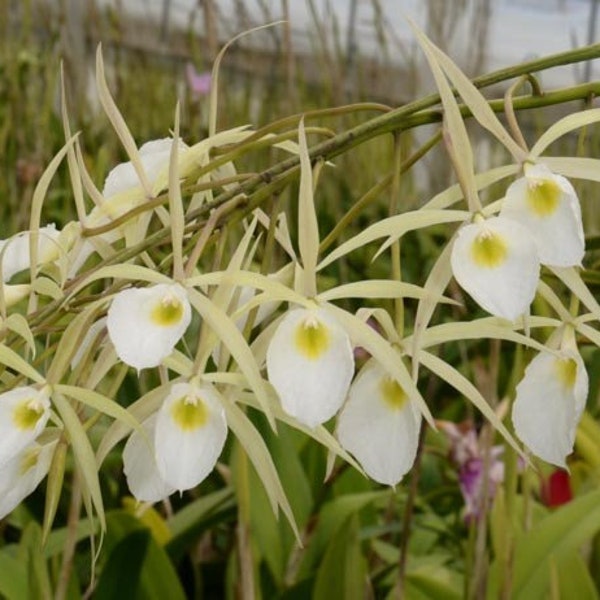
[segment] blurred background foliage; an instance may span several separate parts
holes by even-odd
[[[108,535],[90,547],[89,535],[96,527],[83,518],[77,526],[76,546],[65,544],[69,512],[81,491],[74,471],[66,480],[54,529],[40,552],[44,497],[43,486],[0,526],[0,598],[81,598],[93,574],[98,578],[93,598],[216,598],[349,599],[401,597],[418,600],[464,598],[598,598],[600,587],[600,427],[598,423],[600,351],[583,347],[591,378],[587,415],[580,429],[569,484],[573,499],[558,508],[543,490],[552,472],[546,465],[518,474],[516,456],[506,448],[509,482],[520,491],[507,507],[504,487],[468,521],[459,485],[461,465],[453,461],[450,437],[427,429],[420,457],[410,476],[395,491],[372,484],[348,465],[338,464],[326,482],[327,452],[297,431],[281,425],[276,437],[258,413],[250,415],[269,447],[301,531],[300,547],[284,518],[275,518],[256,474],[231,435],[217,470],[197,489],[141,513],[127,493],[119,452],[107,458],[101,477],[108,522]],[[202,35],[129,18],[124,11],[97,7],[94,2],[0,0],[0,239],[28,227],[30,196],[43,169],[64,144],[59,101],[60,63],[64,61],[72,130],[80,131],[88,170],[100,188],[108,170],[127,158],[95,98],[93,60],[96,45],[101,41],[112,93],[138,143],[169,135],[176,100],[182,101],[182,138],[192,144],[206,136],[208,96],[193,89],[185,75],[188,63],[198,72],[209,70],[224,36],[212,1],[198,4],[205,20]],[[258,128],[295,113],[359,102],[375,102],[394,107],[425,93],[428,84],[419,58],[388,36],[380,6],[373,0],[373,35],[380,45],[380,60],[362,57],[335,28],[323,23],[314,9],[312,53],[295,56],[286,25],[261,33],[257,45],[236,44],[225,58],[220,83],[219,130],[246,124]],[[338,157],[321,178],[317,194],[320,227],[323,238],[358,199],[391,172],[395,161],[392,135],[371,140]],[[500,411],[529,357],[509,345],[484,340],[446,345],[439,353],[469,376]],[[458,21],[467,15],[470,35],[463,66],[469,75],[481,74],[485,66],[485,39],[490,16],[490,0],[427,3],[427,33],[444,49]],[[463,424],[476,440],[470,460],[490,461],[488,449],[497,441],[468,403],[442,381],[424,374],[419,385],[436,418]],[[401,210],[417,207],[454,181],[444,150],[436,147],[400,178]],[[440,227],[406,236],[402,267],[408,281],[421,284],[449,233]],[[596,293],[600,224],[596,185],[578,184],[590,249],[586,261]],[[360,250],[325,274],[333,281],[385,277],[390,270],[385,258],[371,265],[372,250]],[[61,168],[54,179],[44,210],[45,220],[62,225],[76,217],[66,168]],[[523,113],[518,117],[529,141],[534,140],[559,116],[582,107],[581,103]],[[378,111],[352,112],[310,120],[326,137],[364,121]],[[343,233],[348,237],[389,213],[388,190],[366,206]],[[554,153],[599,156],[599,132],[590,129],[585,136],[567,138]],[[236,167],[243,172],[259,172],[285,157],[279,150],[267,149],[243,156]],[[501,163],[503,157],[473,128],[479,170]],[[427,126],[401,136],[403,158],[416,151],[438,126]],[[120,400],[126,405],[139,396],[146,383],[131,377]],[[279,201],[292,212],[298,187],[291,184]],[[464,316],[463,308],[450,308],[440,320]],[[475,310],[456,287],[449,292]],[[507,573],[512,578],[513,594],[508,594]],[[489,97],[500,97],[504,90],[493,89]],[[264,2],[264,21],[269,21],[268,4]],[[391,61],[392,53],[401,54],[403,61]]]

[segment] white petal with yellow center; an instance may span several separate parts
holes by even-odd
[[[145,288],[134,288],[125,290],[116,294],[107,313],[107,325],[109,336],[120,359],[127,364],[139,370],[145,368],[158,366],[173,350],[175,345],[184,334],[191,320],[191,308],[184,288],[177,284],[159,284]]]
[[[529,364],[522,380],[517,387],[512,413],[512,418],[517,436],[535,455],[550,463],[562,467],[566,467],[566,458],[573,450],[576,428],[584,408],[588,390],[588,378],[583,361],[577,352],[570,351],[562,351],[560,357],[545,351],[538,354]]]
[[[47,390],[38,390],[32,387],[25,386],[11,390],[0,395],[0,466],[10,460],[35,440],[44,428],[50,416],[50,402]]]
[[[543,165],[535,165],[528,168],[525,176],[518,179],[508,187],[500,215],[520,223],[527,228],[536,242],[541,264],[563,267],[580,265],[584,254],[584,236],[580,204],[574,188],[566,178],[553,173]]]
[[[282,320],[274,334],[267,350],[266,361],[269,380],[279,395],[283,409],[302,423],[310,427],[323,423],[332,417],[343,404],[354,372],[354,358],[348,335],[332,316],[322,309],[302,309],[290,310]]]
[[[143,422],[139,431],[134,431],[130,436],[124,448],[123,455],[124,471],[129,489],[134,497],[139,501],[153,503],[161,501],[176,491],[174,487],[166,483],[161,476],[156,463],[154,441],[157,417],[156,413]]]
[[[517,222],[501,217],[493,217],[484,221],[472,223],[462,227],[459,231],[452,250],[451,263],[454,276],[462,288],[483,308],[494,315],[513,320],[526,312],[535,295],[539,277],[540,264],[535,243],[527,229]]]
[[[158,414],[155,435],[155,446],[157,465],[162,478],[176,489],[181,491],[195,487],[212,471],[221,453],[227,437],[228,429],[220,396],[213,386],[206,384],[198,386],[187,383],[178,383],[173,385]]]
[[[0,466],[0,520],[17,507],[28,495],[32,493],[48,473],[56,445],[56,441],[43,445],[34,442],[22,449],[7,462]]]
[[[350,388],[347,401],[339,415],[337,430],[337,436],[341,444],[346,450],[354,455],[369,477],[382,484],[396,485],[412,467],[416,454],[421,423],[421,414],[399,384],[384,371],[379,364],[371,360],[363,368]]]

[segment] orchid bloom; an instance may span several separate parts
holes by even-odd
[[[564,267],[581,265],[584,253],[584,236],[580,204],[574,188],[566,178],[553,173],[543,164],[526,165],[524,176],[513,182],[507,190],[500,215],[520,223],[527,229],[537,246],[541,264]]]
[[[122,361],[138,370],[145,368],[158,366],[173,350],[175,345],[184,334],[191,320],[191,307],[184,288],[178,284],[158,284],[144,288],[133,288],[124,290],[115,295],[108,311],[107,320],[108,333],[119,357]]]
[[[321,308],[298,308],[290,311],[284,316],[275,332],[267,350],[266,361],[269,380],[279,395],[283,409],[289,414],[308,427],[314,427],[330,419],[341,407],[348,391],[354,370],[354,359],[349,337],[346,332],[329,313]]]
[[[0,467],[11,460],[34,441],[45,427],[50,415],[50,401],[47,387],[39,390],[29,386],[23,386],[0,394]]]
[[[580,355],[573,349],[563,349],[557,355],[548,351],[542,351],[530,362],[521,381],[516,388],[516,398],[513,405],[512,418],[517,436],[535,455],[550,463],[566,469],[566,458],[573,450],[576,428],[584,409],[589,386],[587,373]]]
[[[465,504],[464,518],[468,522],[472,519],[478,517],[481,511],[483,498],[482,493],[484,478],[487,474],[487,499],[493,499],[497,487],[504,479],[504,464],[501,458],[504,449],[502,445],[491,446],[490,455],[487,461],[487,471],[484,472],[486,461],[479,443],[477,433],[472,423],[468,422],[457,424],[447,421],[435,421],[439,428],[448,437],[450,444],[450,459],[458,468],[458,477],[460,490]]]
[[[337,436],[341,444],[346,450],[354,455],[368,475],[377,482],[388,485],[396,485],[411,468],[416,455],[421,424],[421,413],[397,381],[390,377],[376,361],[370,360],[361,370],[350,388],[347,401],[339,415],[337,430]]]
[[[155,502],[165,498],[177,490],[182,491],[195,487],[212,471],[221,453],[227,437],[228,430],[221,398],[214,387],[206,383],[200,384],[187,382],[173,384],[159,411],[144,421],[142,425],[143,432],[134,432],[130,437],[123,453],[124,469],[130,490],[139,501]]]
[[[48,473],[57,441],[42,445],[34,441],[13,454],[9,460],[0,465],[0,519],[2,519],[21,503],[27,496],[31,494]]]
[[[30,253],[30,241],[31,233],[28,231],[24,231],[6,240],[0,240],[0,251],[2,251],[2,277],[5,284],[16,274],[30,268],[31,264]],[[38,254],[37,261],[39,265],[45,264],[51,262],[57,258],[59,254],[58,246],[59,242],[60,231],[56,229],[55,225],[51,224],[40,228],[38,232]]]
[[[539,278],[540,264],[536,245],[527,228],[516,221],[503,217],[493,217],[485,220],[477,216],[474,222],[462,227],[459,231],[452,250],[451,263],[453,274],[460,286],[473,297],[478,304],[493,315],[513,320],[527,311],[535,295]]]

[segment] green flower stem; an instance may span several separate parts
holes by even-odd
[[[404,106],[339,134],[332,138],[309,148],[309,154],[312,160],[319,158],[329,160],[377,136],[396,131],[403,131],[442,120],[442,110],[425,111],[432,104],[431,97]],[[588,98],[589,96],[600,95],[600,81],[546,93],[542,96],[529,96],[514,98],[514,109],[520,110],[544,107]],[[299,165],[299,157],[290,157],[246,181],[237,188],[223,193],[215,199],[216,203],[224,202],[241,193],[249,196],[266,181],[268,182]],[[491,108],[498,112],[504,112],[504,101],[499,99],[489,101]],[[464,105],[460,110],[464,117],[471,117],[470,112]],[[521,74],[517,69],[516,76]]]
[[[399,212],[400,206],[400,197],[399,199],[402,165],[402,141],[400,132],[394,135],[394,155],[392,179],[390,192],[389,211],[390,216],[394,216]],[[401,253],[400,240],[398,239],[390,246],[391,260],[391,279],[399,282],[402,280],[401,267]],[[404,329],[404,305],[402,297],[397,297],[394,301],[394,322],[399,339],[403,339]]]

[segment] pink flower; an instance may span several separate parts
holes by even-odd
[[[458,468],[459,485],[465,504],[465,521],[469,522],[479,516],[482,508],[482,503],[486,500],[483,496],[485,458],[475,428],[471,422],[465,422],[458,424],[447,421],[436,421],[438,428],[446,434],[450,442],[450,459]],[[504,449],[501,445],[492,447],[488,461],[487,501],[494,497],[497,485],[504,480],[504,464],[500,458]]]
[[[210,71],[198,73],[192,63],[189,61],[186,65],[186,76],[188,87],[195,99],[210,94],[212,78]]]

